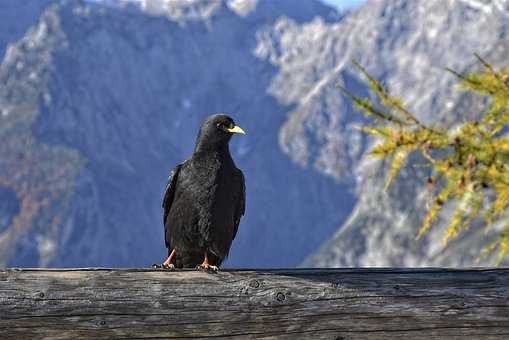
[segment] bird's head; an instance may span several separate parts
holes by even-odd
[[[236,125],[233,119],[227,115],[223,114],[215,114],[207,118],[202,125],[199,131],[196,144],[196,150],[219,149],[223,147],[227,147],[229,141],[234,134],[239,134],[244,135],[246,134],[243,129]]]

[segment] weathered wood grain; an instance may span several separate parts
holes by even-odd
[[[0,271],[0,338],[4,339],[141,338],[187,338],[226,337],[230,338],[385,339],[509,339],[509,269],[483,269],[461,270],[431,269],[360,269],[224,271],[214,274],[192,271],[167,272],[148,270],[77,269],[73,270],[26,270],[9,269]]]

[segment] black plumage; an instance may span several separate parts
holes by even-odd
[[[217,114],[206,119],[199,131],[194,152],[190,158],[173,169],[167,184],[163,201],[165,238],[165,242],[168,249],[168,258],[161,266],[165,268],[171,268],[175,266],[179,268],[199,267],[205,269],[211,268],[216,269],[228,255],[233,240],[236,236],[240,221],[245,212],[245,183],[242,171],[237,168],[231,156],[229,149],[229,142],[233,134],[237,133],[244,134],[243,130],[235,124],[232,118],[223,114]]]

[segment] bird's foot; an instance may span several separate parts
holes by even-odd
[[[176,249],[173,249],[167,259],[161,264],[153,264],[153,268],[155,269],[159,269],[173,271],[175,270],[175,267],[173,263],[171,263],[175,260],[176,254]]]
[[[155,269],[159,269],[163,270],[174,271],[175,269],[175,268],[174,264],[170,263],[171,264],[162,263],[164,264],[153,264],[152,268],[153,267]]]
[[[211,265],[207,263],[202,263],[196,267],[197,270],[202,271],[210,271],[215,272],[219,271],[219,268],[217,266]]]

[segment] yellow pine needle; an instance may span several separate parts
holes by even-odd
[[[498,253],[495,262],[497,266],[501,264],[504,259],[506,258],[509,253],[509,224],[506,224],[500,237],[497,241],[495,241],[496,248],[498,248]],[[493,252],[496,249],[492,249]]]
[[[386,182],[384,190],[388,190],[388,189],[395,178],[399,172],[410,152],[411,151],[406,148],[401,148],[395,152],[391,165],[389,172],[388,178]]]
[[[477,256],[476,262],[478,263],[482,261],[484,259],[490,254],[491,254],[497,249],[499,241],[495,241],[493,242],[492,242],[482,250],[478,257]]]
[[[477,60],[485,67],[481,73],[463,74],[448,70],[461,79],[463,88],[469,92],[487,96],[490,101],[478,120],[465,121],[454,130],[430,128],[420,123],[412,113],[406,109],[402,100],[391,95],[386,87],[366,71],[358,62],[354,61],[354,65],[366,79],[376,100],[357,97],[338,84],[338,88],[368,117],[375,120],[375,124],[362,128],[363,132],[381,140],[371,151],[371,155],[383,159],[392,158],[385,185],[385,191],[389,188],[412,153],[418,150],[429,163],[435,177],[439,176],[441,180],[433,185],[441,190],[425,217],[416,239],[422,238],[439,218],[441,210],[448,202],[456,202],[456,207],[445,230],[443,242],[446,245],[470,226],[483,210],[487,230],[493,223],[509,218],[503,217],[509,206],[509,139],[505,133],[509,123],[509,68],[498,71],[482,58],[476,54]],[[509,221],[503,232],[496,241],[482,251],[481,257],[497,250],[497,263],[501,261],[509,255]]]
[[[388,137],[390,136],[392,132],[389,128],[385,127],[381,127],[365,126],[367,127],[362,127],[361,130],[362,131],[367,134],[369,134],[376,137]]]
[[[439,193],[424,219],[421,227],[416,238],[418,240],[428,233],[430,229],[432,224],[438,219],[440,212],[445,204],[450,198],[456,189],[456,184],[449,180],[447,186]]]
[[[458,236],[460,232],[467,228],[470,223],[477,217],[484,200],[484,193],[475,193],[473,189],[473,184],[470,184],[457,206],[450,223],[446,229],[443,241],[444,246],[447,246],[449,242]]]

